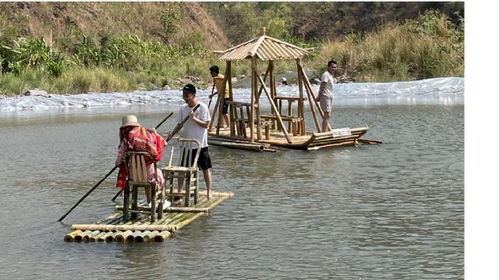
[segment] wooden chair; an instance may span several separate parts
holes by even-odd
[[[198,179],[198,168],[197,164],[200,153],[200,142],[193,139],[173,138],[168,144],[167,149],[169,156],[169,165],[161,169],[165,179],[165,189],[169,187],[169,191],[166,195],[173,203],[173,199],[177,197],[184,198],[184,203],[185,207],[189,207],[191,204],[191,198],[192,196],[195,204],[197,204],[199,196]],[[180,180],[183,180],[183,188],[186,191],[178,190],[178,184]]]
[[[124,192],[123,219],[128,220],[129,213],[131,213],[131,219],[133,220],[137,219],[137,213],[146,213],[150,214],[151,222],[156,221],[156,182],[151,183],[147,181],[148,175],[147,177],[146,157],[149,157],[149,154],[145,152],[126,152],[126,163],[128,174],[128,180]],[[138,207],[138,198],[139,188],[149,189],[151,194],[151,207]],[[160,192],[158,208],[158,218],[162,219],[164,201],[165,199],[165,190],[163,186],[160,186]],[[156,178],[156,163],[154,163],[155,176]],[[130,199],[130,194],[131,196],[131,202]]]

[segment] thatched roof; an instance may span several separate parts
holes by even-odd
[[[310,53],[304,49],[296,46],[265,35],[253,39],[221,52],[220,59],[226,61],[241,60],[256,57],[262,60],[288,60],[302,58]]]

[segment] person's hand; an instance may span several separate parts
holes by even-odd
[[[122,162],[122,158],[120,157],[118,157],[115,162],[115,166],[118,167],[120,166]]]
[[[189,113],[189,118],[194,120],[194,119],[196,115],[194,114],[196,113],[192,111],[190,112]]]
[[[316,101],[318,101],[319,103],[320,99],[320,97],[319,95],[316,99]]]

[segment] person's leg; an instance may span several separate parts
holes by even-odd
[[[226,125],[225,127],[229,127],[229,121],[228,110],[229,104],[226,102],[229,101],[229,98],[224,98],[223,106],[222,111],[222,127],[224,127],[224,122]]]
[[[206,169],[201,171],[203,171],[203,174],[206,187],[207,193],[207,198],[209,201],[212,197],[211,190],[211,184],[212,180],[211,169]]]
[[[228,114],[224,114],[223,117],[222,126],[224,126],[223,122],[224,123],[225,123],[227,128],[230,127],[230,123],[229,116]]]
[[[322,125],[322,132],[330,131],[329,130],[329,129],[328,125],[330,120],[330,113],[328,112],[324,112],[324,115]]]

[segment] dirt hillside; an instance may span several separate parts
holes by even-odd
[[[0,3],[0,36],[7,36],[43,37],[52,43],[59,42],[71,32],[81,32],[92,37],[99,37],[105,33],[117,34],[124,33],[135,34],[143,38],[158,40],[170,44],[176,44],[183,40],[201,39],[204,45],[217,49],[228,47],[228,42],[220,27],[204,9],[197,3],[182,3],[183,17],[175,34],[166,34],[161,19],[162,11],[166,10],[172,2],[85,2],[63,3],[35,2],[18,2],[16,3]]]

